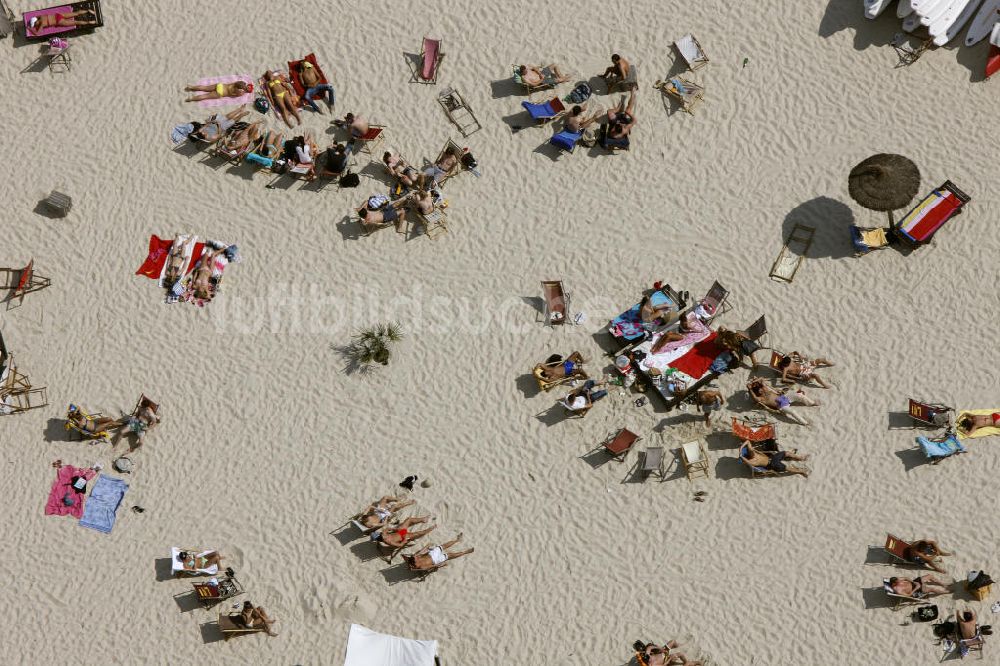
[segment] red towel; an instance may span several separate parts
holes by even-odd
[[[988,79],[1000,69],[1000,47],[991,44],[989,48],[989,52],[985,70],[986,79]]]
[[[316,71],[319,76],[321,85],[328,83],[327,79],[316,59],[315,54],[311,53],[297,61],[288,61],[288,70],[291,84],[296,94],[301,98],[305,96],[306,89],[299,78],[298,66],[300,62],[305,61],[310,63]]]
[[[715,341],[717,334],[714,330],[708,337],[695,344],[691,350],[671,363],[669,365],[697,380],[704,376],[714,360],[724,350]]]
[[[136,272],[137,275],[142,275],[152,279],[159,279],[165,265],[172,244],[172,240],[161,239],[155,235],[151,235],[149,242],[149,249],[147,258]]]
[[[82,517],[84,507],[85,493],[79,493],[72,486],[72,480],[74,476],[84,477],[89,481],[97,473],[92,469],[82,469],[69,465],[65,465],[57,470],[57,478],[53,484],[45,508],[45,515],[70,515],[78,519]],[[68,507],[63,500],[68,492],[74,503]]]

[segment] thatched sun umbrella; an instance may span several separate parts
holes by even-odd
[[[918,167],[908,158],[894,154],[876,154],[861,162],[850,171],[848,182],[850,195],[857,203],[868,209],[887,212],[889,219],[889,226],[893,225],[892,211],[905,207],[910,203],[919,191],[920,183],[920,175]]]

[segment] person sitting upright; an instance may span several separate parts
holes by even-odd
[[[278,620],[269,616],[266,612],[264,608],[259,606],[255,607],[251,601],[246,600],[238,617],[243,625],[248,628],[252,628],[263,627],[270,636],[276,636],[278,633],[273,630],[272,625]]]
[[[518,73],[525,85],[531,88],[536,88],[542,86],[551,86],[568,81],[571,77],[563,74],[558,65],[553,63],[542,67],[531,65],[521,65],[518,69]]]
[[[636,93],[637,89],[633,88],[629,95],[626,106],[626,98],[623,96],[618,106],[608,111],[608,122],[606,132],[607,139],[620,143],[625,141],[629,136],[632,129],[636,123],[636,118],[634,113]]]
[[[626,80],[629,75],[631,68],[629,61],[618,54],[612,54],[611,59],[612,64],[600,75],[608,86],[609,89],[615,85]]]
[[[758,467],[781,473],[797,474],[808,477],[810,473],[808,467],[796,465],[787,465],[785,461],[803,462],[808,460],[808,455],[799,455],[796,449],[785,451],[781,450],[775,440],[769,440],[756,446],[747,439],[741,445],[740,457],[746,464],[752,467]]]
[[[563,401],[564,407],[573,412],[579,413],[591,407],[593,403],[601,399],[607,395],[607,390],[594,390],[598,386],[604,386],[607,382],[602,382],[598,383],[593,380],[588,379],[581,388],[575,390],[569,393]]]
[[[345,144],[335,142],[326,149],[322,169],[319,175],[323,178],[334,178],[342,176],[347,168],[349,157]]]
[[[412,554],[404,554],[403,559],[411,569],[419,571],[428,571],[445,565],[449,561],[474,552],[474,548],[451,553],[448,549],[459,543],[464,536],[460,533],[455,539],[438,546],[427,546]]]
[[[633,646],[637,653],[637,657],[644,666],[702,666],[702,661],[689,661],[683,653],[677,652],[671,654],[671,650],[676,650],[679,644],[676,640],[672,640],[661,646],[651,643],[643,645],[640,640]]]
[[[362,137],[366,136],[371,128],[369,121],[365,117],[352,113],[347,113],[344,118],[334,120],[333,124],[348,131],[352,139],[348,145],[346,150],[350,153],[356,149],[356,144]]]
[[[586,129],[603,115],[603,111],[597,111],[587,118],[584,114],[587,105],[585,103],[581,105],[575,105],[570,109],[570,113],[565,117],[564,124],[564,129],[569,132],[580,133]]]
[[[796,380],[807,381],[811,379],[824,388],[831,388],[815,372],[815,368],[831,367],[835,364],[823,358],[818,358],[811,360],[806,359],[794,350],[792,353],[784,356],[778,363],[778,368],[782,373],[781,380],[786,383],[792,383]]]
[[[913,579],[902,577],[892,577],[888,579],[888,585],[895,594],[919,599],[932,596],[950,593],[950,590],[947,584],[929,575],[925,575]]]

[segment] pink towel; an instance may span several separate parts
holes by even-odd
[[[249,93],[239,97],[228,97],[203,100],[198,102],[199,106],[206,107],[213,107],[231,105],[239,105],[252,102],[254,98],[254,93]],[[249,75],[228,75],[223,76],[200,79],[197,85],[214,85],[220,83],[230,83],[242,80],[248,83],[253,83],[253,78]]]
[[[85,493],[78,493],[72,486],[72,478],[76,476],[83,477],[89,481],[97,473],[92,469],[83,469],[65,465],[57,470],[57,478],[52,486],[45,508],[45,515],[70,515],[78,519],[82,517],[84,507]],[[63,500],[68,492],[74,503],[68,507]]]

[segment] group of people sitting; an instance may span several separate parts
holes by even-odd
[[[400,510],[414,504],[414,500],[403,497],[387,495],[372,503],[360,512],[356,521],[366,529],[370,530],[369,539],[378,545],[386,546],[394,551],[399,551],[412,545],[435,529],[436,525],[418,529],[413,528],[429,523],[431,516],[411,516],[400,521],[396,515]],[[403,560],[412,571],[421,572],[428,572],[444,566],[449,561],[474,552],[474,547],[463,550],[452,550],[464,537],[460,532],[456,538],[439,545],[427,545],[412,553],[402,553]]]

